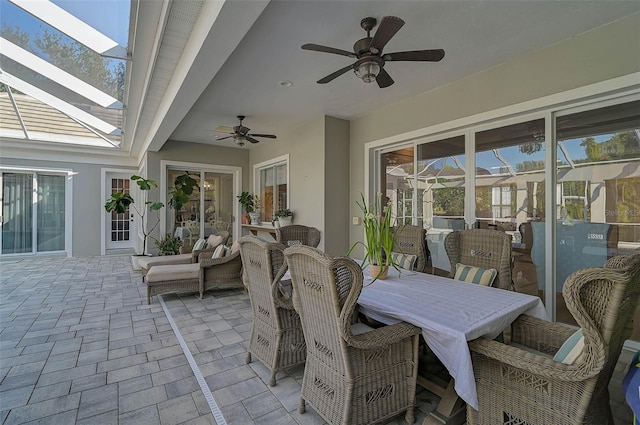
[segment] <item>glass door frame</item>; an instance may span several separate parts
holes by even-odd
[[[73,175],[77,173],[70,169],[55,169],[35,167],[5,166],[0,164],[0,185],[4,184],[2,176],[3,173],[12,173],[31,174],[33,183],[32,190],[33,194],[32,211],[32,252],[20,253],[2,254],[2,237],[0,237],[0,257],[43,255],[54,255],[64,253],[68,257],[72,257],[72,239],[73,211]],[[65,246],[63,250],[51,251],[37,251],[37,201],[38,191],[37,174],[43,174],[65,176],[65,233],[64,237],[65,241]]]
[[[233,199],[242,192],[242,167],[220,165],[175,161],[165,160],[161,160],[160,181],[159,180],[160,192],[160,201],[168,208],[168,201],[167,194],[171,183],[167,181],[168,175],[168,171],[177,169],[197,173],[212,173],[231,174],[233,177]],[[233,202],[233,222],[231,223],[232,233],[234,240],[240,237],[242,224],[240,206],[239,202]],[[200,207],[199,216],[202,223],[205,212],[203,199],[204,195],[204,191],[200,189]],[[161,220],[160,227],[160,234],[165,235],[168,228],[167,218],[165,213],[165,219]],[[200,229],[201,234],[203,227],[201,224]]]

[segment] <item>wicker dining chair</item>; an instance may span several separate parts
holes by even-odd
[[[315,248],[319,245],[321,237],[320,231],[316,228],[303,225],[293,225],[284,226],[276,229],[276,241],[281,243],[286,247],[294,245],[303,245],[310,246]]]
[[[304,414],[306,401],[310,403],[328,424],[374,424],[404,412],[408,423],[413,423],[418,359],[418,335],[422,330],[405,322],[374,329],[355,321],[357,314],[357,301],[362,289],[363,275],[361,268],[352,259],[344,257],[331,258],[318,249],[305,246],[292,246],[284,251],[293,284],[293,303],[300,316],[307,346],[307,353],[299,412]]]
[[[479,267],[485,269],[494,269],[498,272],[492,286],[508,290],[513,289],[512,276],[512,245],[511,236],[503,232],[484,229],[468,229],[449,233],[445,238],[445,249],[451,265],[449,277],[454,278],[457,262],[465,265]]]
[[[416,261],[413,269],[420,272],[424,272],[427,270],[429,263],[429,257],[426,246],[426,230],[419,226],[409,225],[407,224],[394,227],[395,241],[393,251],[407,255],[417,255]]]
[[[640,298],[640,254],[631,257],[615,257],[607,261],[605,267],[581,269],[570,275],[563,286],[563,294],[567,307],[582,330],[584,338],[584,348],[573,364],[566,364],[552,359],[566,340],[576,332],[574,328],[522,315],[512,325],[512,339],[509,345],[493,340],[477,339],[469,343],[477,388],[479,407],[477,411],[467,406],[467,424],[552,424],[556,425],[573,424],[613,425],[613,420],[609,400],[608,385],[624,343],[631,333],[631,320]]]
[[[306,355],[306,348],[299,315],[294,309],[291,300],[281,289],[280,281],[276,277],[284,262],[283,250],[284,246],[278,243],[270,243],[254,236],[245,236],[239,240],[240,250],[246,273],[245,278],[253,311],[253,324],[246,362],[250,364],[252,355],[262,362],[271,372],[269,386],[276,386],[276,374],[278,370],[304,362]]]

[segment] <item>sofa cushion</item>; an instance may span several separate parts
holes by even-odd
[[[164,282],[174,280],[178,280],[199,279],[200,267],[199,263],[191,263],[189,264],[161,265],[152,267],[146,275],[147,282],[151,284],[155,282]]]
[[[220,235],[213,234],[208,237],[207,242],[207,246],[208,248],[212,248],[216,247],[222,243],[224,239],[224,237]]]
[[[150,257],[141,257],[138,261],[138,263],[143,269],[148,270],[153,266],[163,265],[178,264],[187,264],[191,263],[192,254],[181,254],[177,255],[173,255]]]

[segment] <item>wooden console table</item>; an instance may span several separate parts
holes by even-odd
[[[242,228],[245,229],[249,230],[253,235],[257,236],[259,231],[260,232],[264,232],[269,233],[275,240],[276,238],[276,229],[272,226],[250,225],[246,224],[242,224]]]

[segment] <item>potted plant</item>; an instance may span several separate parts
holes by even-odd
[[[365,242],[359,241],[353,244],[347,255],[351,253],[355,247],[359,245],[363,246],[365,254],[362,263],[362,268],[369,266],[370,274],[374,279],[385,279],[389,267],[393,267],[399,271],[398,265],[393,261],[392,251],[395,243],[395,235],[392,228],[391,205],[390,200],[383,208],[382,203],[382,195],[379,191],[374,201],[373,205],[367,206],[363,195],[361,193],[361,202],[356,202],[358,206],[363,212],[363,217],[362,221],[365,229]]]
[[[171,234],[168,234],[159,240],[155,239],[155,244],[159,251],[159,255],[176,255],[180,253],[180,249],[182,245],[182,241],[180,238],[172,236]]]
[[[246,214],[243,214],[243,224],[248,224],[249,222],[247,215],[253,212],[254,208],[253,196],[249,194],[250,193],[244,190],[241,194],[237,196],[239,202],[242,206]]]
[[[141,269],[137,261],[137,257],[147,255],[146,251],[147,247],[147,237],[159,226],[161,218],[159,211],[165,204],[148,200],[148,192],[154,187],[158,187],[157,183],[153,180],[144,178],[134,174],[130,179],[136,182],[141,192],[141,198],[140,207],[136,206],[134,199],[129,193],[119,192],[113,192],[104,205],[105,210],[110,213],[115,212],[119,214],[124,214],[130,206],[139,217],[143,235],[143,246],[141,252],[132,257],[133,270],[139,270]],[[154,221],[152,226],[147,223],[148,217],[152,212],[156,212]]]
[[[293,217],[293,213],[290,209],[286,208],[287,209],[281,209],[277,210],[274,214],[274,226],[279,227],[287,226],[292,224]]]
[[[251,223],[251,225],[260,225],[261,219],[260,200],[258,196],[254,195],[252,198],[253,211],[248,213],[250,217]]]

